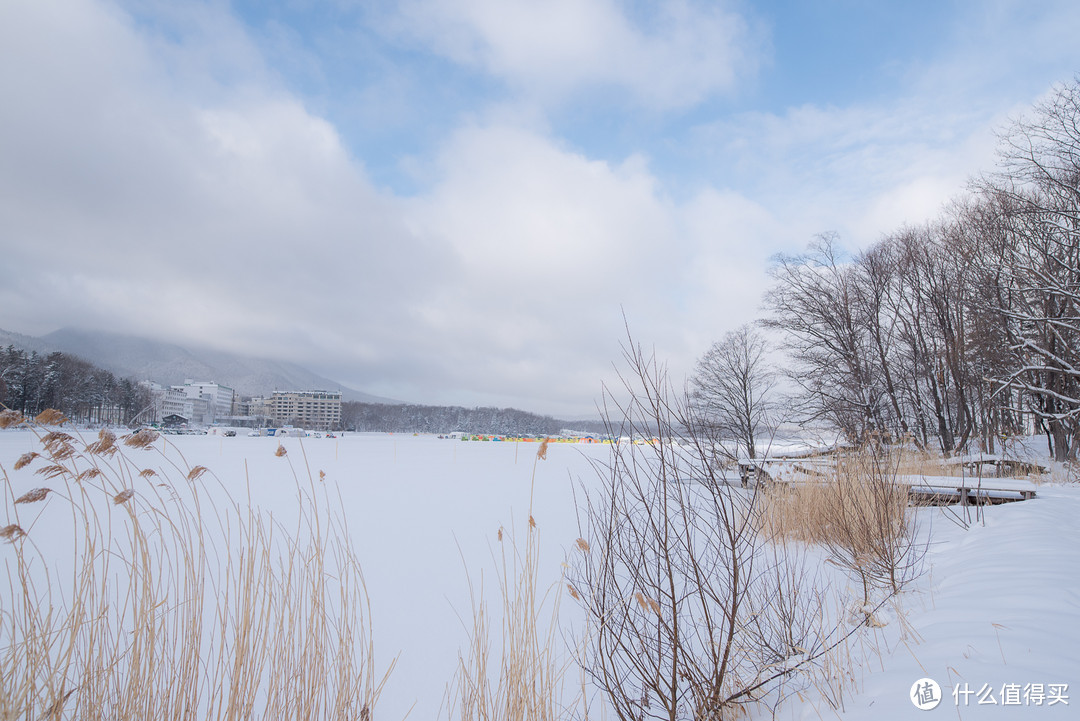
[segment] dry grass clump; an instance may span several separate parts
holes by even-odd
[[[162,470],[148,475],[107,432],[78,452],[73,436],[33,426],[48,464],[38,469],[56,480],[52,487],[20,491],[27,478],[1,469],[4,493],[0,556],[7,582],[0,587],[0,718],[119,720],[162,718],[233,719],[370,719],[387,674],[376,674],[366,589],[345,523],[321,486],[310,479],[293,529],[233,501],[220,486],[183,481],[215,478],[205,467],[187,468],[182,459],[155,444],[157,435],[143,430],[123,440],[126,447],[156,451]],[[22,457],[20,473],[37,459]]]
[[[873,451],[852,452],[839,456],[828,474],[814,479],[768,484],[761,492],[762,503],[758,519],[769,537],[823,544],[846,542],[860,549],[867,548],[868,539],[850,537],[850,527],[856,518],[871,517],[885,535],[894,536],[901,533],[908,514],[907,488],[896,480],[898,464],[892,456],[875,455]],[[869,526],[862,524],[865,531],[869,531]]]
[[[829,474],[822,480],[772,484],[761,493],[762,502],[758,522],[770,538],[819,544],[829,551],[832,562],[855,572],[863,584],[864,604],[869,604],[871,587],[882,585],[894,594],[918,574],[925,549],[916,546],[916,518],[909,506],[907,486],[897,480],[903,456],[896,448],[872,444],[862,449],[838,455]]]
[[[767,538],[805,542],[818,542],[823,539],[826,531],[824,520],[829,484],[822,480],[815,479],[806,482],[769,484],[759,489],[760,511],[756,519]]]
[[[939,454],[931,453],[927,451],[910,448],[897,453],[895,460],[897,474],[903,476],[931,476],[944,477],[963,474],[964,470],[962,464],[952,463],[946,463],[946,459]]]

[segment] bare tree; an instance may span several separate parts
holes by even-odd
[[[1057,88],[1049,98],[1036,106],[1033,117],[1018,119],[1002,138],[1002,170],[982,183],[982,191],[1004,210],[1002,217],[1010,237],[1004,247],[1000,297],[1004,301],[999,309],[1005,320],[1017,362],[1015,368],[1001,382],[1026,393],[1033,401],[1031,409],[1045,426],[1057,461],[1075,457],[1080,440],[1080,78]]]
[[[757,445],[763,436],[771,436],[776,428],[778,407],[774,399],[777,380],[777,375],[769,361],[769,346],[764,336],[749,325],[743,325],[714,344],[699,360],[692,381],[692,406],[702,423],[712,426],[721,439],[732,439],[749,460],[757,458]]]
[[[989,380],[1001,358],[1002,331],[998,313],[987,310],[987,274],[980,259],[988,244],[981,238],[983,210],[957,209],[951,217],[897,231],[854,257],[842,259],[830,236],[820,239],[806,256],[780,258],[773,272],[776,282],[767,300],[772,313],[765,323],[785,332],[784,343],[796,365],[789,372],[803,393],[809,417],[824,418],[844,432],[850,441],[860,445],[873,438],[909,437],[924,448],[935,438],[945,455],[963,450],[972,438],[987,438],[991,430],[1006,423],[993,392],[1002,384]]]
[[[715,442],[711,427],[698,425],[688,409],[688,397],[673,392],[663,368],[637,346],[627,350],[626,402],[606,408],[611,434],[618,439],[609,462],[596,468],[602,484],[586,487],[584,502],[579,504],[582,537],[568,576],[572,596],[581,604],[589,623],[583,667],[621,721],[696,719],[706,721],[733,718],[740,705],[785,692],[777,687],[809,668],[847,632],[805,620],[825,618],[823,592],[808,585],[805,564],[789,563],[781,544],[770,544],[756,521],[759,492],[729,483],[712,449]]]
[[[785,348],[795,365],[789,372],[790,379],[802,390],[806,420],[825,420],[843,432],[851,442],[861,443],[872,434],[890,433],[888,413],[889,403],[879,360],[875,351],[869,316],[873,309],[864,296],[865,288],[857,265],[841,259],[835,235],[825,234],[817,239],[809,253],[801,256],[779,256],[772,270],[774,284],[765,300],[770,312],[764,325],[785,332]]]
[[[964,448],[977,429],[978,422],[984,415],[976,407],[980,377],[975,370],[976,346],[971,342],[977,328],[971,309],[974,289],[972,259],[975,248],[961,224],[943,219],[917,227],[908,227],[885,239],[879,246],[891,247],[896,258],[897,283],[890,306],[882,309],[882,315],[893,318],[897,328],[898,355],[889,361],[891,371],[907,389],[908,406],[901,417],[902,431],[913,430],[925,447],[928,434],[937,438],[942,453],[949,454]]]

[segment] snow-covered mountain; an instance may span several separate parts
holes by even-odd
[[[122,376],[155,381],[166,385],[183,383],[185,379],[209,380],[231,387],[242,395],[266,395],[275,390],[325,389],[341,391],[343,400],[383,403],[393,403],[397,401],[357,391],[292,363],[249,357],[208,349],[186,347],[150,339],[98,331],[65,328],[38,338],[0,330],[0,348],[10,345],[40,353],[59,351],[77,356]]]

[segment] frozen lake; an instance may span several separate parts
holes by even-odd
[[[166,461],[171,458],[183,467],[207,466],[221,487],[208,474],[199,481],[209,493],[245,500],[289,527],[298,507],[298,487],[325,486],[333,504],[340,502],[369,591],[377,664],[381,670],[397,656],[397,664],[378,706],[379,718],[401,718],[415,705],[411,718],[434,718],[457,665],[458,652],[467,650],[471,620],[469,578],[477,586],[483,573],[491,596],[500,527],[523,536],[529,517],[530,492],[541,545],[539,580],[542,586],[559,582],[563,560],[578,536],[573,491],[575,482],[596,478],[590,460],[605,460],[611,448],[602,445],[549,443],[546,461],[536,459],[539,442],[467,442],[427,436],[379,434],[347,434],[336,439],[197,436],[164,436],[154,445],[165,453],[122,449],[141,468],[155,469],[159,476],[131,480],[136,494],[153,492],[150,486],[166,477],[187,483]],[[49,482],[34,474],[35,465],[13,472],[14,461],[23,453],[41,449],[29,431],[0,432],[0,463],[9,472],[13,497]],[[45,503],[19,506],[21,526],[47,550],[49,527],[67,525],[71,519],[60,498]],[[288,451],[282,458],[275,455],[279,443]],[[96,433],[84,432],[84,441],[94,441]]]
[[[551,443],[545,460],[537,460],[537,442],[468,442],[413,435],[349,434],[335,439],[196,436],[167,436],[156,441],[153,451],[123,449],[132,462],[127,481],[136,508],[149,508],[164,478],[179,486],[189,483],[175,467],[205,466],[210,471],[197,481],[209,496],[249,503],[288,528],[296,523],[299,493],[322,492],[345,519],[367,583],[378,670],[398,661],[375,711],[379,719],[435,719],[471,631],[470,586],[485,583],[489,600],[499,609],[494,593],[500,529],[523,536],[532,510],[540,540],[539,584],[562,596],[560,626],[574,629],[578,611],[558,583],[579,535],[574,490],[598,482],[594,463],[608,460],[610,446]],[[1080,646],[1080,529],[1080,493],[1074,484],[1040,486],[1036,500],[984,509],[985,517],[965,528],[940,509],[919,509],[925,530],[934,529],[927,573],[901,596],[907,631],[895,622],[875,632],[874,663],[857,682],[863,691],[845,699],[846,714],[807,704],[787,704],[779,718],[901,719],[918,712],[907,699],[911,683],[926,675],[939,681],[945,695],[943,706],[956,706],[951,693],[993,687],[999,702],[979,706],[975,696],[955,710],[963,718],[1070,718],[1077,701],[1003,706],[1001,694],[1015,685],[1037,684],[1074,694],[1080,679],[1075,649]],[[9,479],[3,524],[19,522],[49,565],[64,559],[64,531],[73,518],[61,494],[64,482],[36,475],[44,459],[15,472],[13,466],[22,453],[42,450],[29,430],[0,431],[0,463]],[[14,506],[14,498],[43,485],[58,491],[44,502]],[[287,454],[275,455],[280,442]],[[157,476],[139,476],[147,468]]]

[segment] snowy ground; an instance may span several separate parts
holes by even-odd
[[[365,574],[375,626],[375,645],[381,666],[398,656],[397,666],[378,708],[378,718],[435,719],[460,651],[468,645],[469,581],[493,575],[499,528],[525,530],[531,504],[542,542],[540,582],[556,584],[565,558],[578,536],[573,489],[579,479],[596,482],[590,460],[607,458],[608,446],[552,444],[547,460],[536,462],[537,444],[451,441],[425,436],[353,434],[337,439],[169,437],[190,465],[207,465],[231,493],[283,518],[296,508],[296,479],[325,473],[325,483],[337,488]],[[1080,661],[1080,487],[1043,485],[1036,500],[988,508],[965,529],[937,509],[921,509],[925,529],[934,529],[928,573],[902,598],[909,633],[895,620],[883,629],[858,693],[846,699],[844,712],[793,702],[782,715],[793,718],[901,719],[931,716],[965,718],[1080,718]],[[16,457],[37,447],[30,432],[0,432],[0,465],[9,472],[15,496],[44,483],[29,469],[11,471]],[[945,699],[931,712],[918,710],[907,697],[913,683],[924,676],[938,681]],[[40,538],[51,522],[52,509],[44,506],[28,531]],[[573,624],[573,605],[565,599],[563,621]],[[284,458],[274,456],[279,440],[289,452]]]
[[[925,718],[925,714],[972,719],[1080,719],[1080,487],[1043,485],[1034,500],[980,509],[986,516],[965,529],[946,519],[939,511],[924,509],[921,513],[934,521],[928,574],[903,596],[903,608],[919,642],[899,643],[897,627],[885,635],[881,663],[865,677],[861,693],[848,704],[844,719],[892,719]],[[936,709],[922,712],[903,698],[913,683],[924,676],[938,681],[944,698]],[[818,718],[817,712],[804,711],[801,718]]]

